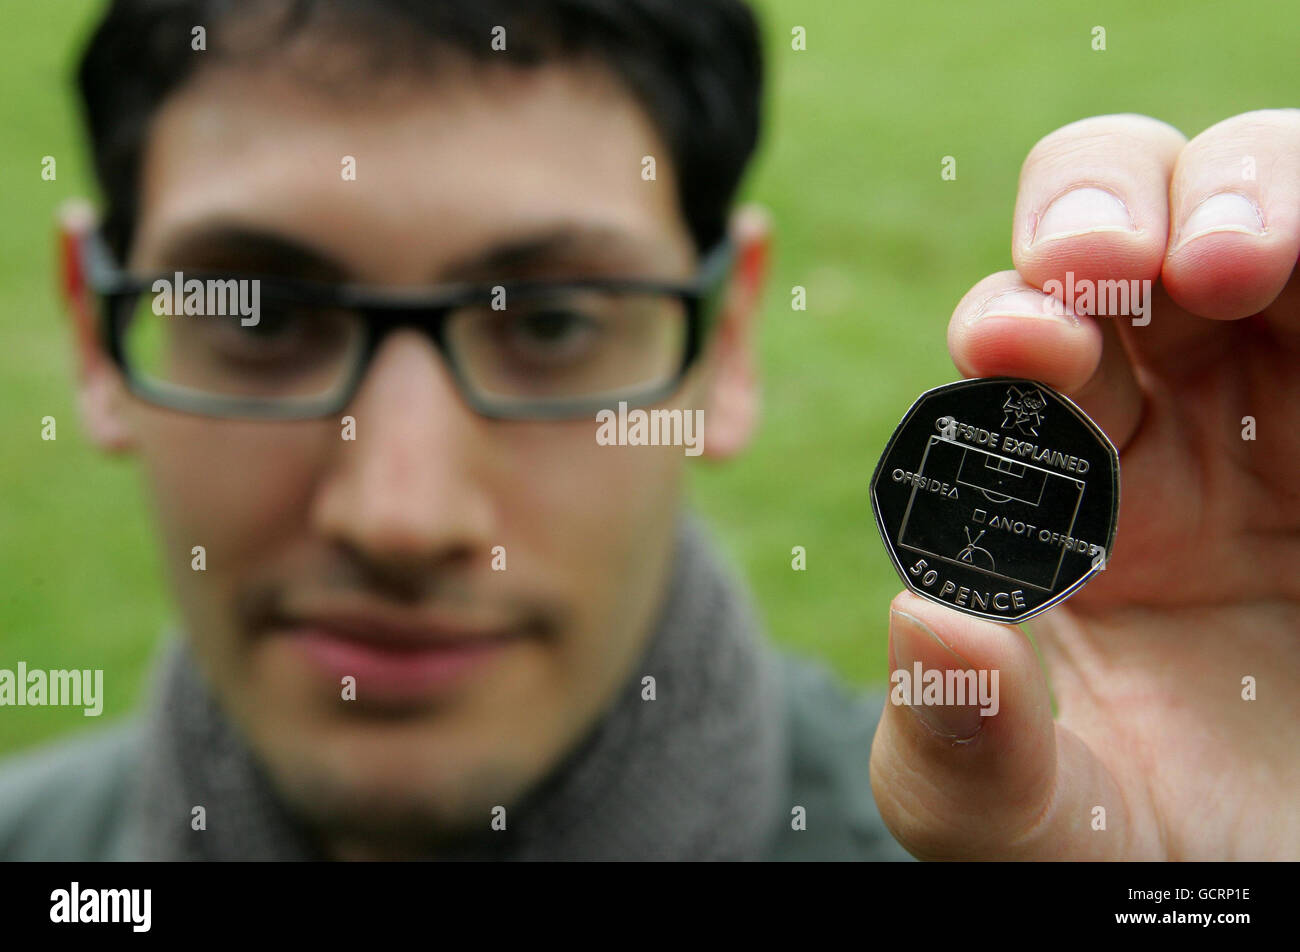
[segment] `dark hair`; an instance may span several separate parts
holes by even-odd
[[[94,33],[80,63],[78,81],[93,149],[94,165],[107,202],[103,234],[119,259],[125,260],[136,226],[139,178],[149,123],[161,103],[212,56],[257,55],[274,50],[297,32],[332,28],[350,46],[373,52],[371,68],[392,71],[428,68],[442,49],[480,59],[509,56],[508,62],[522,67],[589,56],[610,69],[640,102],[669,148],[679,184],[681,210],[700,252],[722,237],[730,205],[758,138],[762,89],[762,62],[756,18],[742,0],[284,0],[268,3],[225,0],[115,0]],[[492,29],[498,25],[506,27],[508,54],[491,51]],[[277,17],[274,30],[239,28],[269,11]],[[191,50],[191,30],[204,26],[208,51]]]

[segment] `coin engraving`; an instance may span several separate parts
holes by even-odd
[[[971,614],[1006,623],[1022,622],[1073,594],[1104,566],[1116,532],[1119,500],[1119,464],[1117,452],[1101,430],[1072,401],[1039,382],[1009,378],[986,378],[959,382],[922,393],[896,429],[871,479],[871,500],[878,527],[894,565],[907,586],[919,595]]]

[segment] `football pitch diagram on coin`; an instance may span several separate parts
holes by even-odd
[[[1119,463],[1117,451],[1099,427],[1073,402],[1042,383],[1014,378],[983,378],[962,381],[927,391],[917,399],[891,437],[872,478],[870,492],[875,519],[894,566],[909,589],[926,598],[976,616],[1010,624],[1021,622],[1069,597],[1103,569],[1114,542],[1119,510]]]

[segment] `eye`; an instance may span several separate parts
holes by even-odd
[[[232,367],[257,368],[268,370],[310,366],[337,359],[347,351],[359,331],[359,321],[350,313],[299,307],[262,307],[257,324],[243,325],[238,319],[217,321],[195,325],[212,359],[221,361]]]
[[[305,326],[305,317],[301,312],[281,309],[261,313],[256,324],[238,327],[241,332],[248,335],[254,340],[264,342],[283,339],[294,334],[301,334]]]
[[[256,324],[243,325],[238,319],[229,320],[223,319],[212,323],[209,328],[213,343],[234,355],[257,357],[287,353],[304,343],[309,336],[310,323],[304,313],[288,309],[263,309]]]
[[[563,340],[594,324],[589,318],[576,312],[556,309],[534,312],[523,317],[517,323],[519,332],[539,342],[552,343]]]
[[[517,356],[538,361],[552,361],[572,358],[585,352],[600,335],[602,325],[592,317],[572,309],[558,308],[545,308],[510,317],[500,328],[499,340]]]

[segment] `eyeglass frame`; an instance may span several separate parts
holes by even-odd
[[[120,328],[128,316],[119,303],[152,291],[153,283],[172,275],[141,277],[119,267],[98,228],[90,227],[75,238],[80,273],[97,298],[100,340],[106,352],[121,372],[130,392],[151,405],[212,418],[278,421],[325,419],[345,409],[354,400],[385,338],[400,327],[416,328],[432,341],[467,407],[483,417],[500,420],[580,420],[621,401],[630,408],[654,405],[675,393],[699,358],[716,323],[718,304],[736,254],[733,242],[726,235],[701,257],[694,278],[683,283],[635,278],[524,279],[486,283],[456,283],[409,291],[348,282],[329,283],[282,277],[263,277],[206,271],[185,271],[186,279],[259,280],[259,295],[275,300],[355,311],[363,318],[363,340],[348,377],[328,396],[279,399],[158,391],[132,369],[123,350]],[[511,292],[587,290],[655,294],[678,298],[683,304],[686,332],[681,361],[670,379],[650,390],[574,398],[564,401],[520,402],[507,408],[480,397],[453,356],[446,338],[446,322],[458,308],[490,299],[503,288],[508,301]]]

